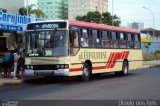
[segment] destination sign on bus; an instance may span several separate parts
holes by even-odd
[[[31,30],[44,29],[53,29],[62,28],[66,28],[67,27],[67,23],[65,22],[46,22],[44,23],[34,23],[28,24],[27,29],[27,30]]]

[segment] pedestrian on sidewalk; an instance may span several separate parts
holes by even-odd
[[[24,50],[21,52],[19,52],[19,56],[17,70],[17,77],[19,78],[23,76],[23,70],[24,72],[23,68],[24,69],[25,58],[24,54]],[[20,74],[21,72],[21,76]]]
[[[4,70],[4,77],[10,77],[12,64],[12,58],[11,54],[8,50],[7,47],[4,53],[3,52],[2,62],[2,66]]]
[[[20,57],[18,53],[18,49],[15,49],[14,54],[14,66],[13,79],[18,79],[17,76],[17,69],[19,57]]]

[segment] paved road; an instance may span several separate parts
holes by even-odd
[[[139,99],[142,100],[146,99],[153,100],[159,100],[160,98],[160,70],[159,66],[154,68],[148,69],[143,69],[135,71],[130,71],[130,74],[126,77],[116,77],[112,74],[102,75],[98,77],[90,79],[92,80],[88,82],[80,82],[75,79],[57,81],[57,82],[50,84],[44,83],[46,82],[42,80],[44,79],[39,79],[33,82],[12,85],[8,85],[1,87],[0,88],[0,100],[4,100],[8,99],[15,100],[117,100],[130,99],[135,100]]]

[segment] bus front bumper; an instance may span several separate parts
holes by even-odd
[[[64,69],[50,70],[37,70],[29,69],[25,69],[24,73],[24,77],[28,77],[41,76],[69,76],[69,69]]]

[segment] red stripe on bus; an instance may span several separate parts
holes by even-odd
[[[122,53],[116,53],[116,54],[115,58],[114,58],[112,63],[110,67],[108,68],[114,68],[115,65],[117,60],[121,59],[122,55],[123,55],[123,56],[122,60],[127,59],[129,55],[129,51],[126,51]]]
[[[126,54],[124,59],[127,59],[129,55],[129,51],[126,51]]]
[[[110,59],[112,58],[113,53],[111,53],[108,60],[106,64],[106,69],[108,67],[110,63]]]
[[[106,66],[99,66],[95,67],[92,67],[93,71],[94,70],[106,69]]]
[[[123,52],[121,53],[119,53],[119,55],[118,59],[122,59],[121,58],[123,54]]]
[[[123,54],[122,59],[124,59],[126,51],[123,51]]]
[[[123,59],[124,51],[123,51],[120,59]]]
[[[116,53],[112,53],[114,54],[111,59],[110,62],[109,66],[106,68],[110,68],[113,63],[113,62],[115,58]]]
[[[116,52],[118,53],[114,52],[116,53],[111,53],[109,57],[108,61],[107,61],[105,66],[100,66],[92,67],[93,70],[97,70],[104,69],[114,68],[117,60],[120,60],[127,59],[129,55],[129,51],[124,51],[122,52]],[[71,67],[70,72],[74,72],[81,71],[83,70],[82,66],[81,68],[72,68]]]
[[[114,65],[116,61],[116,60],[121,59],[123,53],[122,53],[118,52],[120,53],[115,53],[114,59],[112,56],[112,60],[109,60],[108,63],[110,63],[106,65],[108,65],[107,68],[111,68],[115,66]]]
[[[113,68],[115,65],[117,59],[118,61],[118,53],[115,54],[115,55],[109,68]]]
[[[108,62],[108,66],[105,68],[109,68],[113,58],[114,58],[115,53],[112,53],[112,55],[109,61]]]
[[[72,68],[68,70],[71,72],[75,72],[84,70],[81,68]]]
[[[110,67],[110,68],[114,68],[115,65],[117,60],[120,60],[123,54],[123,51],[122,53],[118,52],[120,53],[116,53],[116,54]]]

